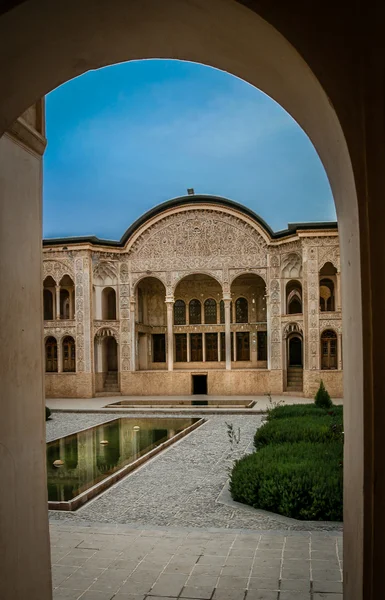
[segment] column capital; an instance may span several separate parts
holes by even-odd
[[[166,296],[165,301],[165,303],[169,306],[174,304],[174,296]]]
[[[224,303],[230,303],[232,299],[230,293],[224,293],[223,295],[223,299]]]

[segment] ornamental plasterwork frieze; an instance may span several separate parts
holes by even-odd
[[[68,275],[73,279],[73,264],[68,261],[62,260],[43,260],[43,279],[49,276],[53,278],[58,286],[63,276]]]
[[[58,327],[54,327],[44,326],[44,338],[51,336],[55,337],[58,341],[62,339],[67,336],[70,336],[76,339],[76,328],[73,324],[73,326]]]
[[[95,320],[93,323],[93,327],[95,332],[101,328],[108,328],[112,326],[114,327],[118,327],[119,326],[119,322],[117,321],[110,321],[112,320],[104,321],[100,320]]]
[[[266,243],[260,234],[249,224],[235,216],[206,209],[200,209],[178,213],[166,217],[144,231],[132,246],[130,253],[132,261],[132,269],[137,270],[146,261],[147,268],[151,269],[161,261],[167,269],[183,267],[184,268],[221,267],[225,264],[231,265],[238,264],[266,266]]]
[[[297,279],[302,277],[302,257],[298,253],[294,252],[290,252],[281,256],[282,273],[282,277],[287,278],[293,278]]]
[[[174,291],[180,282],[185,278],[191,275],[206,275],[211,278],[215,280],[211,285],[215,287],[222,285],[222,277],[223,273],[222,270],[204,270],[202,269],[197,271],[189,271],[191,270],[183,271],[174,271],[171,278],[172,284]],[[192,281],[186,281],[182,283],[188,289],[194,290],[197,286],[196,282]]]
[[[116,280],[118,272],[118,265],[117,261],[114,262],[106,260],[101,260],[97,262],[93,269],[93,277],[102,281],[104,281],[107,279],[112,280],[110,281]]]
[[[118,328],[111,327],[111,325],[106,325],[108,326],[102,326],[98,328],[95,332],[95,338],[99,341],[104,339],[108,337],[114,337],[118,344],[119,342],[119,333],[117,329]]]
[[[157,272],[153,272],[148,270],[141,272],[131,272],[131,281],[133,288],[137,286],[142,280],[149,277],[153,277],[159,280],[167,288],[167,277],[164,271]]]
[[[332,329],[338,332],[338,333],[342,333],[342,324],[341,320],[333,319],[323,320],[325,319],[320,319],[319,328],[320,333],[328,329]]]
[[[318,256],[319,270],[328,262],[332,263],[339,272],[340,266],[340,253],[339,248],[336,244],[336,246],[332,247],[327,246],[318,248]],[[337,241],[335,239],[335,244]]]
[[[234,280],[241,275],[245,275],[252,274],[256,275],[262,278],[266,285],[267,279],[267,268],[246,268],[248,269],[240,268],[236,268],[234,269],[229,269],[230,277],[230,281],[232,284]]]

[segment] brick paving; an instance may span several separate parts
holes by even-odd
[[[212,531],[171,528],[143,529],[126,526],[85,526],[51,523],[54,599],[81,600],[168,600],[172,599],[231,600],[342,600],[342,535],[337,532],[238,532],[230,530]]]

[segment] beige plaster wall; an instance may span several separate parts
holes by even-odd
[[[170,395],[187,395],[191,394],[191,374],[180,372],[142,372],[123,372],[120,374],[121,382],[121,393],[124,395],[132,396],[139,395],[137,396]]]
[[[0,318],[3,343],[0,347],[0,403],[1,407],[0,430],[0,533],[1,545],[0,578],[1,586],[0,597],[5,600],[46,599],[51,598],[51,582],[47,504],[43,374],[41,264],[41,157],[7,135],[0,139],[0,279],[3,283],[0,298]]]
[[[316,371],[304,371],[303,380],[303,388],[305,396],[313,397],[317,391],[322,379],[325,385],[325,386],[332,398],[339,398],[343,397],[343,371],[333,370],[318,370]]]
[[[93,396],[93,377],[92,373],[45,373],[45,392],[46,398],[89,398]],[[95,379],[103,374],[99,374],[95,374]]]

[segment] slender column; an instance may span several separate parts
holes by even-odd
[[[217,346],[218,362],[222,361],[221,360],[221,337],[220,333],[217,333]]]
[[[205,334],[206,333],[202,332],[202,354],[203,362],[206,362],[206,339]]]
[[[60,320],[60,286],[56,285],[55,289],[56,291],[56,320]]]
[[[267,369],[270,370],[271,368],[271,314],[270,299],[269,295],[266,290],[266,310],[267,316],[266,314],[267,324]]]
[[[342,368],[342,335],[343,334],[339,333],[337,335],[337,366],[340,371]]]
[[[187,333],[187,341],[186,339],[187,345],[187,362],[189,362],[191,361],[191,357],[190,340],[190,333]]]
[[[231,297],[224,297],[225,321],[225,337],[226,359],[226,370],[231,370],[231,317],[230,313],[231,307]]]
[[[166,297],[167,315],[167,357],[168,371],[173,371],[174,357],[174,349],[173,326],[173,319],[174,297]]]
[[[238,361],[237,360],[237,356],[236,339],[236,332],[234,332],[233,335],[233,346],[234,362]]]
[[[130,301],[130,318],[131,328],[130,326],[131,332],[131,371],[135,371],[136,369],[136,318],[135,320],[136,306],[135,297],[132,297]]]
[[[70,290],[69,293],[69,319],[74,319],[74,290]]]
[[[63,338],[57,340],[57,357],[58,373],[61,373],[63,370],[63,363],[62,365],[63,359],[63,355],[62,344]]]
[[[341,293],[340,276],[340,272],[337,272],[336,277],[336,296],[335,301],[336,303],[335,310],[339,312],[341,311]]]

